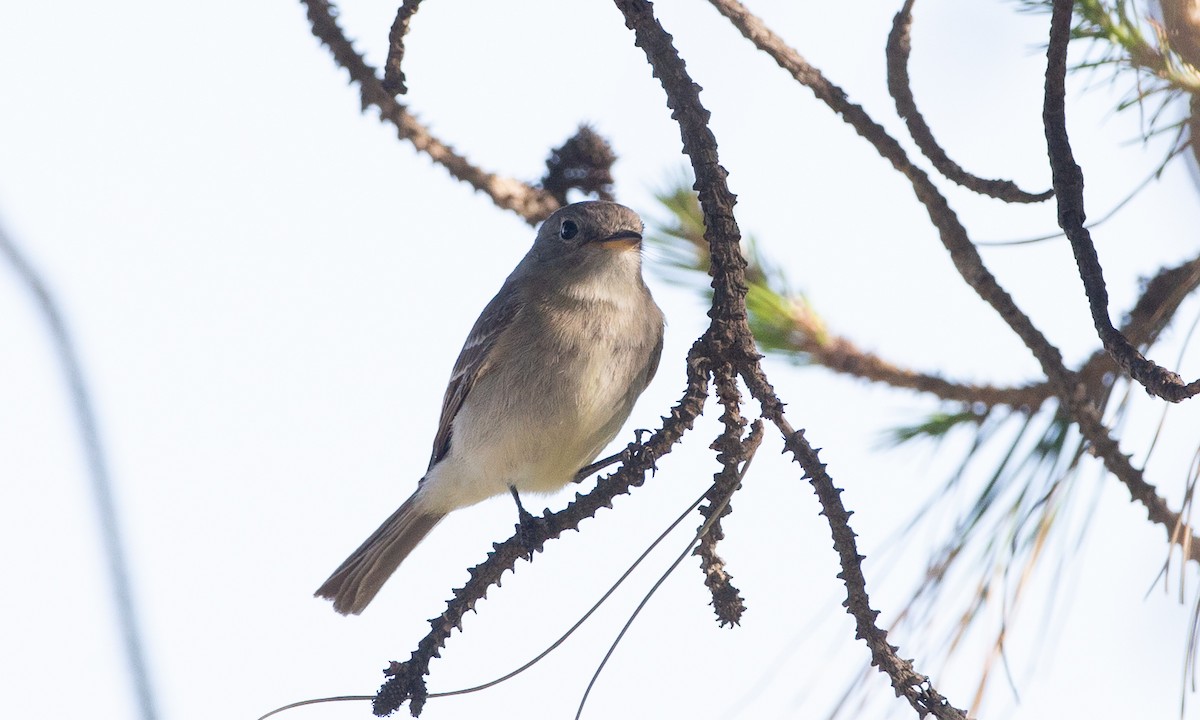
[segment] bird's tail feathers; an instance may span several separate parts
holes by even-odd
[[[418,506],[418,496],[414,493],[356,550],[334,572],[316,592],[315,596],[332,600],[336,611],[343,614],[360,614],[376,595],[386,581],[422,539],[444,518],[445,514],[432,514],[422,511]]]

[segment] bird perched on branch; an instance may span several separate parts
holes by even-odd
[[[517,500],[523,523],[531,517],[521,508],[519,492],[552,492],[565,486],[613,440],[657,369],[663,342],[663,316],[643,280],[641,270],[642,221],[634,211],[615,203],[594,201],[574,204],[556,211],[542,225],[531,248],[480,315],[460,352],[446,391],[429,467],[414,493],[319,588],[315,595],[332,600],[336,612],[360,614],[415,546],[450,512],[510,491]]]

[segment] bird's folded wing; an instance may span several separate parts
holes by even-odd
[[[522,305],[516,286],[511,281],[506,283],[482,311],[466,341],[455,364],[445,395],[429,468],[437,464],[449,451],[453,421],[473,386],[488,370],[491,364],[491,354],[498,340],[511,325]]]

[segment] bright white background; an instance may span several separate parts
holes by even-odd
[[[457,513],[438,528],[361,618],[338,617],[311,591],[411,490],[425,465],[445,380],[468,327],[532,239],[531,230],[431,164],[358,106],[357,93],[312,36],[299,3],[163,3],[12,3],[0,13],[0,217],[60,299],[85,363],[111,464],[162,717],[249,720],[280,704],[309,697],[374,693],[388,659],[405,659],[468,568],[510,532],[516,515],[506,497]],[[756,235],[835,329],[896,362],[976,381],[1017,382],[1038,376],[1033,358],[958,278],[909,188],[862,140],[698,0],[668,0],[657,5],[708,105],[744,231]],[[827,527],[808,488],[771,433],[727,523],[722,552],[750,608],[740,629],[717,629],[694,558],[685,562],[643,613],[595,686],[585,717],[820,718],[868,656],[845,613]],[[0,714],[3,718],[134,717],[87,481],[60,368],[30,296],[6,268],[0,271]],[[588,120],[616,147],[618,199],[652,218],[653,197],[685,164],[661,89],[611,3],[436,1],[414,17],[406,61],[412,107],[436,132],[485,168],[533,180],[548,151]],[[1019,703],[999,674],[981,717],[1178,717],[1189,607],[1151,587],[1165,553],[1163,537],[1115,481],[1087,471],[1082,496],[1101,493],[1087,544],[1062,573],[1042,573],[1035,593],[1056,589],[1070,603],[1046,625],[1035,602],[1009,637],[1008,656]],[[431,691],[488,680],[522,663],[556,637],[709,482],[714,425],[710,416],[662,463],[657,477],[505,579],[433,665]],[[1048,17],[1018,14],[1012,2],[918,4],[912,70],[917,98],[949,154],[983,176],[1007,176],[1036,191],[1050,183],[1040,144],[1041,53]],[[807,428],[855,515],[874,605],[889,625],[949,514],[895,545],[893,531],[958,461],[961,442],[937,450],[880,450],[882,432],[938,408],[933,401],[771,361],[766,365],[795,426]],[[639,597],[688,540],[680,533],[566,646],[527,674],[482,694],[428,703],[425,718],[570,718],[595,666]],[[896,3],[753,2],[754,10],[898,135],[903,133],[884,91],[883,46]],[[1138,278],[1197,252],[1197,186],[1181,162],[1096,235],[1117,316],[1136,298]],[[1138,144],[1138,114],[1110,112],[1123,90],[1097,75],[1091,91],[1076,80],[1067,107],[1093,218],[1114,206],[1162,157]],[[987,263],[1072,363],[1096,346],[1067,244],[1059,241],[985,252]],[[670,321],[662,368],[628,425],[651,428],[684,389],[683,354],[706,320],[696,293],[657,281],[651,253],[648,275]],[[1020,238],[1054,230],[1053,207],[1012,208],[950,188],[950,198],[977,240]],[[986,636],[974,637],[946,668],[912,630],[892,637],[959,707],[970,703]],[[1177,506],[1200,418],[1196,401],[1173,410],[1148,475]],[[357,2],[343,8],[343,24],[379,66],[395,3]],[[911,717],[877,673],[866,684],[872,714]],[[1124,448],[1143,454],[1160,405],[1140,404]],[[369,718],[365,703],[293,710],[291,718]],[[1156,358],[1173,366],[1185,327],[1200,309],[1193,300]],[[1200,374],[1194,352],[1178,368],[1189,380]]]

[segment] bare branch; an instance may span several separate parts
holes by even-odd
[[[830,370],[890,385],[932,394],[944,400],[966,403],[980,403],[989,407],[1003,405],[1015,408],[1035,409],[1055,394],[1047,381],[1012,387],[977,385],[946,380],[937,375],[922,373],[896,366],[876,355],[857,348],[852,341],[840,336],[815,337],[805,334],[795,348]],[[1176,266],[1162,269],[1145,284],[1141,295],[1122,326],[1122,331],[1136,347],[1152,344],[1173,318],[1181,303],[1200,286],[1200,256]],[[1106,375],[1120,370],[1109,353],[1101,348],[1087,360],[1077,373],[1088,389],[1088,397],[1096,402],[1106,387]]]
[[[885,158],[910,181],[917,199],[924,205],[957,270],[970,287],[993,308],[1027,346],[1040,364],[1050,387],[1090,444],[1092,453],[1102,459],[1107,469],[1126,485],[1133,499],[1145,505],[1150,520],[1162,526],[1170,538],[1179,518],[1132,464],[1102,422],[1098,410],[1089,400],[1087,388],[1077,375],[1066,368],[1059,350],[1042,335],[987,269],[956,215],[926,173],[913,165],[900,145],[859,106],[849,102],[844,92],[808,63],[736,0],[710,0],[744,35],[840,115]],[[1188,558],[1200,562],[1200,542],[1192,542]],[[764,416],[772,418],[769,408],[764,408]]]
[[[972,384],[948,380],[936,374],[920,372],[894,365],[878,355],[862,350],[845,338],[836,335],[821,342],[802,343],[798,348],[812,356],[814,360],[832,371],[886,384],[892,387],[929,393],[943,400],[965,403],[978,403],[991,407],[1003,405],[1011,407],[1036,409],[1052,394],[1045,383],[1031,383],[1023,386],[1011,387]]]
[[[335,6],[328,0],[301,0],[306,6],[313,34],[329,48],[336,62],[348,71],[352,80],[359,85],[362,109],[374,106],[379,109],[381,118],[395,126],[401,139],[411,142],[416,149],[427,154],[434,162],[444,167],[454,177],[487,194],[497,206],[515,212],[532,225],[541,221],[560,206],[551,195],[524,182],[483,171],[435,137],[420,123],[383,87],[376,72],[354,48],[337,23]]]
[[[846,606],[875,664],[920,715],[932,714],[944,720],[965,720],[966,714],[950,705],[887,641],[887,634],[876,625],[848,513],[815,450],[784,416],[784,407],[763,371],[748,318],[746,261],[739,248],[740,232],[732,212],[735,205],[699,93],[666,32],[645,0],[614,0],[665,91],[696,178],[711,266],[713,295],[709,327],[687,355],[687,390],[649,441],[629,444],[622,466],[560,512],[547,511],[531,525],[495,547],[484,562],[471,569],[469,581],[455,592],[407,662],[393,662],[373,704],[377,715],[389,714],[409,700],[411,714],[418,716],[428,695],[424,682],[431,663],[463,618],[519,559],[561,535],[644,482],[647,474],[695,422],[708,395],[710,376],[715,382],[725,430],[714,444],[723,467],[709,507],[710,534],[698,548],[721,624],[736,624],[742,610],[740,594],[732,586],[714,546],[722,537],[719,518],[741,478],[735,469],[762,437],[759,423],[744,442],[739,376],[781,434],[812,484],[829,524],[847,592]],[[709,0],[749,38],[838,113],[910,180],[961,276],[1004,319],[1038,359],[1048,380],[1044,390],[1035,386],[1012,390],[1022,397],[1054,393],[1077,424],[1091,449],[1170,534],[1180,522],[1111,438],[1082,378],[1064,367],[1059,350],[1049,343],[988,271],[954,212],[926,174],[910,162],[900,145],[871,118],[735,0]],[[304,0],[313,31],[359,85],[363,109],[374,106],[406,139],[457,178],[488,194],[496,204],[536,224],[565,201],[568,188],[588,185],[568,182],[583,169],[584,181],[606,194],[611,151],[594,156],[583,129],[548,160],[545,190],[482,171],[429,134],[388,91],[404,91],[403,38],[419,0],[404,0],[392,29],[386,80],[382,82],[342,33],[329,0]],[[863,354],[853,347],[817,348],[831,365],[861,362]],[[906,74],[908,22],[898,18],[896,31],[903,89],[911,100]],[[949,392],[957,391],[949,383],[924,377],[906,381]],[[1182,296],[1164,291],[1159,308],[1177,307]],[[1171,539],[1193,549],[1187,556],[1200,561],[1200,542]],[[1180,286],[1200,280],[1179,276]],[[1064,202],[1056,169],[1061,215]],[[1051,96],[1048,70],[1047,107]]]
[[[1200,256],[1170,268],[1163,268],[1145,284],[1141,295],[1122,326],[1121,331],[1135,347],[1146,347],[1153,343],[1169,324],[1182,302],[1200,286]],[[1118,372],[1120,368],[1110,354],[1102,348],[1092,355],[1079,371],[1080,377],[1092,391],[1091,397],[1095,397],[1094,390],[1102,385],[1106,374]]]
[[[729,499],[741,487],[742,475],[739,466],[746,462],[761,441],[762,433],[762,421],[756,421],[750,437],[743,441],[742,437],[746,423],[741,416],[741,394],[737,387],[737,376],[731,364],[723,363],[715,368],[713,373],[718,399],[724,410],[720,419],[726,430],[709,446],[718,452],[717,458],[723,469],[714,475],[714,484],[706,495],[707,504],[699,508],[704,521],[701,526],[709,529],[700,535],[694,554],[700,557],[706,585],[712,594],[712,604],[721,627],[738,625],[746,608],[739,590],[731,582],[732,575],[726,571],[724,561],[717,552],[717,543],[725,538],[720,519],[733,512]]]
[[[403,0],[389,33],[389,49],[384,68],[384,78],[381,86],[393,95],[406,93],[405,75],[401,66],[405,51],[404,44],[404,37],[407,32],[412,15],[417,11],[421,0]]]
[[[1051,22],[1043,117],[1054,187],[1058,205],[1058,221],[1070,241],[1085,289],[1094,323],[1102,343],[1124,371],[1154,395],[1173,402],[1178,402],[1200,393],[1200,378],[1187,385],[1179,376],[1148,359],[1119,331],[1112,324],[1108,309],[1108,295],[1101,266],[1089,232],[1084,226],[1086,218],[1083,197],[1083,175],[1073,156],[1066,127],[1065,108],[1065,83],[1067,48],[1070,37],[1073,5],[1072,0],[1054,0]]]
[[[888,675],[898,696],[904,696],[921,717],[929,714],[942,720],[967,720],[967,714],[949,703],[930,683],[928,678],[915,670],[911,661],[898,656],[899,648],[887,642],[887,633],[874,623],[880,612],[871,608],[861,564],[865,557],[857,553],[855,534],[848,523],[850,514],[840,500],[841,489],[835,486],[814,448],[805,439],[803,430],[793,431],[785,417],[779,417],[776,423],[785,436],[785,445],[803,468],[822,506],[822,513],[829,522],[842,570],[839,574],[847,589],[847,599],[843,604],[856,622],[856,637],[865,641],[871,651],[872,663]]]
[[[789,428],[781,404],[763,373],[748,325],[745,306],[745,260],[739,249],[740,232],[732,213],[735,199],[725,183],[726,171],[719,165],[716,140],[707,124],[709,114],[699,100],[699,86],[691,79],[667,32],[654,17],[651,4],[640,0],[615,0],[629,28],[635,32],[635,44],[643,50],[667,94],[667,105],[680,127],[683,145],[694,171],[711,253],[714,295],[710,316],[712,322],[704,337],[715,362],[729,362],[745,380],[753,396],[762,404],[765,416],[773,420],[780,429]],[[899,659],[884,639],[887,635],[874,625],[876,614],[867,604],[860,557],[855,549],[846,511],[842,508],[839,514],[826,511],[833,531],[835,548],[841,556],[849,595],[847,605],[871,651],[873,660],[888,676],[899,694],[903,694],[921,715],[931,712],[941,718],[965,719],[965,714],[949,706],[932,688],[921,688],[928,680],[912,671],[911,664]],[[811,452],[801,436],[785,430],[786,442]],[[821,467],[819,483],[828,480]]]
[[[944,177],[974,192],[1012,203],[1031,203],[1043,201],[1053,196],[1052,189],[1034,194],[1021,189],[1013,181],[984,179],[970,173],[949,158],[937,142],[917,106],[913,95],[907,66],[911,52],[911,40],[912,8],[915,0],[907,0],[895,17],[893,27],[888,39],[886,51],[888,87],[898,113],[906,122],[910,135],[921,151]]]

